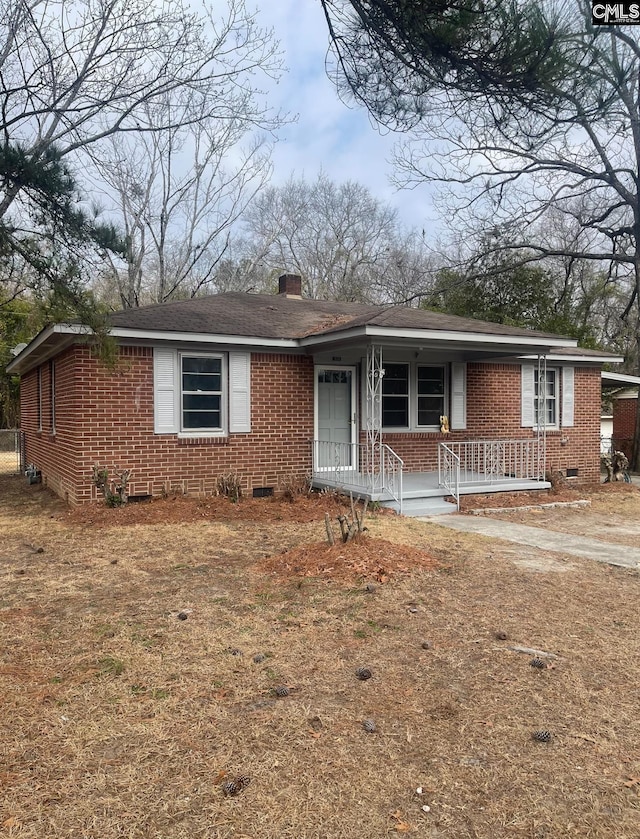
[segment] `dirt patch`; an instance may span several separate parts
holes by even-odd
[[[433,839],[637,839],[640,808],[640,726],[637,713],[640,672],[639,574],[557,555],[566,572],[554,574],[513,563],[534,558],[534,551],[396,516],[367,516],[372,558],[397,561],[399,572],[369,591],[357,572],[344,578],[320,573],[327,558],[321,505],[311,519],[298,522],[267,501],[254,518],[234,514],[243,504],[196,516],[197,504],[152,504],[153,520],[135,522],[107,512],[97,523],[80,518],[42,488],[0,478],[0,677],[4,691],[0,712],[2,811],[0,837],[215,839],[375,839],[405,833]],[[509,649],[517,645],[557,654],[544,669],[530,666],[530,657]],[[225,796],[221,785],[245,772],[251,780],[236,796]],[[333,548],[358,565],[350,545]],[[534,741],[535,730],[549,730],[550,742]],[[356,677],[362,667],[371,671],[370,680]],[[375,732],[362,727],[374,719]]]

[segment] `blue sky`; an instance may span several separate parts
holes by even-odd
[[[429,187],[398,191],[388,180],[392,170],[391,159],[396,136],[380,133],[372,124],[366,111],[361,108],[350,108],[341,102],[334,86],[325,73],[325,58],[329,41],[326,23],[318,0],[256,0],[261,6],[260,18],[263,25],[273,27],[280,42],[288,72],[270,92],[271,103],[298,115],[298,122],[284,128],[274,153],[274,183],[279,184],[287,180],[291,173],[312,180],[321,169],[334,181],[354,180],[366,185],[374,196],[397,208],[402,222],[408,226],[429,231],[437,226],[437,213],[432,204]]]

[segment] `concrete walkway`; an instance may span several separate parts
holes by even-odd
[[[420,517],[419,520],[424,521],[458,531],[483,535],[493,539],[500,539],[534,547],[549,551],[585,558],[612,565],[634,569],[640,567],[640,549],[624,545],[615,545],[595,539],[509,522],[494,520],[482,516],[450,515],[448,516]]]

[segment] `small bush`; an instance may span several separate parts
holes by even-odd
[[[311,474],[307,474],[302,476],[293,474],[281,479],[280,488],[285,498],[293,503],[297,497],[310,495],[312,488]]]
[[[232,471],[218,477],[216,484],[216,494],[227,497],[235,503],[241,498],[243,493],[242,486],[242,480],[238,472]]]
[[[110,479],[108,468],[95,464],[93,467],[93,484],[102,492],[107,507],[118,507],[127,503],[128,497],[127,487],[131,476],[131,470],[123,470],[120,472],[116,472],[116,480]]]

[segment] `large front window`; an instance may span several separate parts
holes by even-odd
[[[447,406],[448,402],[446,370],[445,365],[431,365],[400,363],[385,363],[382,384],[382,426],[386,429],[436,429],[440,427],[441,417],[448,414]]]
[[[544,375],[540,375],[540,371],[536,370],[534,372],[535,400],[534,398],[534,418],[535,426],[553,426],[557,425],[558,410],[557,412],[558,380],[557,369],[547,369]],[[543,387],[540,386],[543,381]]]
[[[199,356],[181,355],[181,396],[182,400],[181,421],[182,430],[187,432],[200,431],[223,431],[222,356]]]

